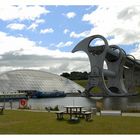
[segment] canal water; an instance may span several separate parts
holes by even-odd
[[[90,108],[95,107],[98,109],[119,110],[127,110],[129,108],[135,108],[140,110],[140,96],[130,96],[128,97],[107,97],[100,99],[101,98],[97,98],[91,97],[93,98],[79,97],[69,97],[57,98],[53,98],[35,99],[29,99],[28,101],[28,105],[32,108],[30,109],[44,110],[46,106],[47,107],[52,107],[52,108],[58,105],[59,109],[63,109],[64,106],[72,105],[76,105],[85,107],[86,109]],[[12,107],[14,108],[18,108],[19,106],[19,101],[12,101]],[[0,102],[0,105],[6,104],[5,105],[6,108],[10,108],[11,103],[9,102]]]

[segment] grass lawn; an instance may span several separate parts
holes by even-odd
[[[87,80],[75,80],[73,81],[80,85],[84,87],[84,89],[87,83]],[[101,90],[97,87],[96,87],[90,91],[94,92],[92,93],[101,93]]]
[[[108,116],[97,116],[93,117],[93,121],[87,122],[83,119],[80,119],[80,123],[72,124],[68,122],[68,116],[64,116],[65,118],[66,119],[60,121],[56,119],[56,115],[55,113],[47,112],[35,112],[23,111],[5,110],[4,115],[0,115],[0,133],[3,134],[140,134],[140,117],[134,117]]]
[[[84,87],[86,86],[87,82],[87,80],[75,80],[73,81],[80,85]],[[95,93],[101,93],[101,91],[98,87],[94,87],[96,88],[92,89],[92,92]],[[136,87],[136,90],[139,94],[140,92],[140,87]]]

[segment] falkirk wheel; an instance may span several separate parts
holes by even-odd
[[[135,90],[140,84],[140,61],[136,60],[134,56],[125,53],[125,51],[116,45],[109,45],[107,39],[100,35],[94,35],[84,39],[76,45],[74,49],[72,51],[73,53],[77,51],[83,51],[88,55],[90,63],[91,69],[86,87],[84,92],[86,96],[91,96],[91,91],[94,87],[98,87],[100,88],[102,92],[102,96],[125,96],[134,95],[136,94]],[[94,45],[95,46],[91,45],[92,40],[100,39],[100,43],[102,40],[103,45],[98,45],[94,44]],[[104,69],[104,65],[106,63],[106,67],[108,68]],[[95,94],[98,96],[100,95]],[[99,44],[99,40],[98,43]]]

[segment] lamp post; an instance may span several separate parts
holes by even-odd
[[[4,99],[3,97],[4,101],[3,104],[4,110],[5,108],[5,93],[3,92]]]

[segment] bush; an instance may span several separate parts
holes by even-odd
[[[54,108],[49,106],[44,108],[48,111],[59,111],[58,105],[57,104]]]
[[[19,109],[31,109],[31,107],[29,106],[26,106],[22,107],[17,108]]]
[[[56,105],[53,110],[55,111],[59,111],[58,105]]]

